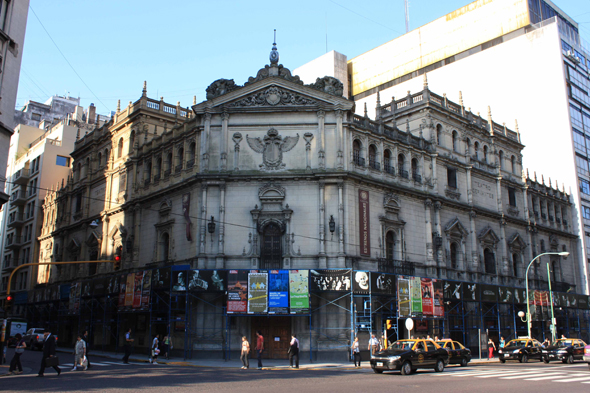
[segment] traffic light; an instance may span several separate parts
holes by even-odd
[[[114,270],[120,270],[121,266],[121,262],[122,246],[120,246],[115,249],[115,253],[114,260],[115,260],[114,265]]]
[[[13,298],[12,295],[8,295],[6,298],[5,303],[5,312],[6,314],[10,313],[12,305]]]
[[[386,322],[386,330],[388,330],[392,328],[392,321],[389,319],[387,319]]]

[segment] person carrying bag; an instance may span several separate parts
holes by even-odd
[[[14,355],[11,361],[9,370],[9,374],[22,374],[23,372],[22,363],[21,365],[20,357],[25,350],[26,344],[20,333],[18,333],[14,336],[17,342]]]

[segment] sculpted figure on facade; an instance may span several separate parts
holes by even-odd
[[[259,165],[262,170],[276,170],[284,168],[286,164],[282,163],[283,153],[292,150],[299,140],[299,133],[294,137],[287,137],[283,138],[276,129],[271,128],[263,138],[252,138],[246,135],[246,137],[248,144],[254,151],[263,155],[263,163]]]
[[[221,78],[213,82],[206,90],[206,99],[210,100],[223,95],[230,92],[241,88],[241,86],[235,84],[234,79],[225,79]]]

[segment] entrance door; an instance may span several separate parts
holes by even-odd
[[[250,345],[252,349],[251,354],[251,358],[256,358],[256,352],[255,350],[257,337],[256,332],[260,330],[264,338],[264,347],[263,358],[274,359],[288,359],[288,353],[289,345],[291,338],[291,317],[286,317],[275,316],[271,317],[252,317],[251,324],[251,338]]]
[[[261,255],[261,269],[280,269],[281,267],[282,254],[281,239],[282,236],[280,227],[274,223],[270,223],[264,228]]]

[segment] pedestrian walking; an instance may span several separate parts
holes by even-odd
[[[288,351],[289,356],[290,366],[292,368],[299,368],[299,341],[296,337],[296,335],[292,335],[292,338],[290,342],[290,347]],[[295,366],[293,365],[293,361],[295,358]]]
[[[82,335],[78,335],[76,343],[74,347],[74,354],[75,358],[73,367],[72,371],[76,371],[79,367],[86,371],[86,367],[87,368],[84,364],[86,359],[86,342],[82,339]]]
[[[490,360],[493,358],[493,354],[496,349],[496,348],[495,344],[491,338],[489,338],[488,341],[488,360]]]
[[[246,336],[242,336],[242,347],[241,352],[240,359],[244,365],[240,368],[242,369],[248,369],[249,367],[249,360],[250,346]]]
[[[548,348],[551,344],[549,339],[547,338],[546,337],[542,344],[543,349],[544,348]]]
[[[131,335],[131,333],[132,329],[130,327],[125,335],[125,342],[124,346],[125,354],[123,358],[123,362],[128,365],[128,361],[131,354],[131,347],[134,341],[134,340]]]
[[[256,332],[257,338],[257,343],[255,349],[257,351],[258,369],[262,370],[263,365],[262,364],[262,354],[264,350],[264,338],[262,335],[260,330]]]
[[[50,329],[45,329],[44,334],[43,355],[42,353],[41,366],[37,377],[44,377],[44,372],[48,362],[49,358],[58,358],[55,356],[56,350],[56,342],[55,338],[51,333]],[[49,362],[59,376],[61,374],[61,370],[58,366],[56,359],[51,359]]]
[[[86,368],[89,369],[91,368],[91,365],[89,357],[90,341],[89,334],[87,330],[86,330],[83,335],[82,339],[85,341],[86,345],[86,361],[87,363]]]
[[[505,346],[505,340],[503,336],[500,337],[499,347],[502,351]]]
[[[358,337],[355,337],[354,341],[352,345],[352,349],[353,357],[355,368],[361,368],[360,343],[359,345],[359,342]]]
[[[16,343],[15,352],[13,357],[11,360],[9,370],[9,374],[22,374],[23,372],[22,363],[21,365],[20,357],[25,350],[26,344],[20,333],[15,334]]]
[[[169,359],[169,353],[170,339],[169,335],[165,335],[162,341],[162,348],[161,352],[166,359]]]
[[[151,355],[149,361],[153,364],[158,364],[157,361],[158,356],[160,352],[159,345],[159,333],[158,335],[157,333],[152,342],[151,351]]]
[[[373,334],[372,333],[371,338],[369,341],[368,350],[372,351],[371,352],[371,356],[375,356],[377,353],[379,349],[379,340],[376,339],[375,334]]]

